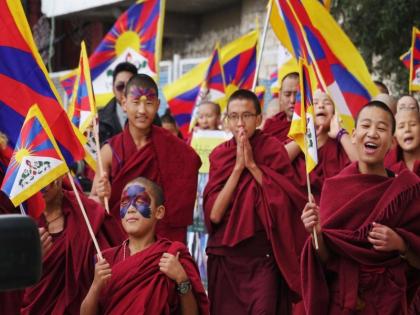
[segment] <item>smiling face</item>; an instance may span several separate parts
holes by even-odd
[[[152,124],[159,107],[159,100],[157,96],[157,92],[152,88],[143,87],[134,85],[129,85],[129,89],[127,92],[127,96],[123,98],[123,109],[126,111],[129,123],[131,125],[141,130],[148,130]]]
[[[316,127],[323,126],[322,131],[328,131],[330,127],[330,123],[332,118],[334,114],[334,105],[332,101],[326,93],[317,90],[314,94],[313,102],[314,104],[315,123]]]
[[[409,110],[400,110],[396,116],[396,129],[395,136],[397,141],[399,145],[404,151],[409,152],[414,152],[420,149],[420,116],[417,111]]]
[[[256,114],[256,109],[252,101],[248,99],[242,98],[244,99],[235,99],[231,101],[228,105],[227,117],[229,130],[232,132],[236,140],[238,140],[239,133],[243,130],[247,138],[250,138],[254,134],[256,129],[260,124],[262,120],[261,114]]]
[[[372,106],[368,106],[361,110],[358,117],[355,129],[352,136],[352,142],[355,144],[358,156],[359,164],[365,164],[368,169],[383,164],[384,159],[392,144],[392,119],[391,114],[385,111],[384,109]]]
[[[145,185],[139,182],[133,182],[128,184],[123,191],[120,204],[120,215],[123,227],[129,236],[133,236],[140,237],[149,233],[153,233],[156,222],[164,216],[164,210],[163,206],[156,207],[155,201]]]

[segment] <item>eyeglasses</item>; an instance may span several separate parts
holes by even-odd
[[[119,92],[123,92],[126,85],[127,84],[123,82],[119,82],[115,87],[115,89]]]
[[[227,115],[227,119],[230,121],[235,123],[239,121],[239,119],[246,122],[251,120],[253,118],[259,115],[253,113],[247,112],[245,112],[240,115],[236,113],[232,113]]]

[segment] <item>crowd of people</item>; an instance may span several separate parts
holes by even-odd
[[[238,90],[230,96],[224,114],[218,104],[208,101],[199,104],[194,130],[230,130],[232,138],[216,147],[209,156],[210,169],[203,195],[204,221],[208,235],[207,256],[208,289],[203,286],[197,266],[185,245],[188,227],[192,222],[197,195],[197,183],[201,160],[190,146],[191,136],[184,140],[170,112],[159,118],[158,87],[151,77],[137,73],[137,69],[127,62],[116,66],[113,77],[114,98],[99,113],[101,152],[104,172],[94,174],[91,190],[81,197],[102,252],[97,253],[83,220],[75,195],[65,177],[56,180],[41,191],[47,206],[38,221],[43,255],[43,270],[40,282],[23,290],[0,293],[0,314],[274,314],[420,314],[420,110],[416,98],[407,95],[395,100],[381,84],[381,94],[361,108],[355,119],[355,128],[351,133],[344,129],[330,97],[324,92],[314,90],[313,99],[319,162],[307,179],[305,156],[296,142],[288,137],[299,87],[299,74],[293,71],[280,78],[279,98],[269,104],[271,117],[267,117],[257,97],[252,91]],[[17,212],[5,195],[1,195],[0,213]],[[104,209],[105,200],[109,201],[109,215]],[[308,183],[312,189],[308,200]]]

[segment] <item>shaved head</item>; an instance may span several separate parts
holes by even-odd
[[[124,188],[125,191],[128,186],[129,186],[136,183],[141,185],[145,187],[147,191],[152,197],[155,202],[156,207],[163,205],[164,201],[164,196],[162,188],[159,185],[152,181],[144,177],[138,177],[128,182]]]

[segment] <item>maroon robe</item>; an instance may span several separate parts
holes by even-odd
[[[288,287],[292,290],[295,296],[300,294],[299,255],[307,236],[300,218],[301,212],[308,198],[292,183],[293,173],[289,158],[282,144],[277,139],[257,130],[254,136],[250,139],[255,161],[263,174],[263,184],[259,185],[247,170],[243,171],[231,201],[220,224],[213,224],[210,220],[210,213],[216,199],[232,172],[236,159],[236,140],[232,139],[216,147],[210,156],[210,166],[209,181],[204,193],[204,205],[206,225],[210,234],[208,244],[209,295],[211,303],[211,312],[215,314],[224,314],[235,311],[242,314],[253,314],[265,311],[269,313],[285,314],[290,306]]]
[[[324,181],[328,178],[335,176],[345,167],[351,163],[343,147],[334,139],[329,138],[322,147],[318,149],[318,162],[315,168],[309,174],[311,186],[311,191],[317,202],[319,201]],[[300,153],[294,160],[292,163],[295,173],[295,180],[302,191],[305,192],[307,188],[306,169],[305,157],[303,153]]]
[[[407,169],[407,167],[404,161],[403,155],[403,151],[399,145],[397,145],[397,147],[390,150],[386,156],[384,164],[386,165],[384,166],[397,174],[399,174],[402,170]],[[416,160],[414,164],[413,172],[420,176],[420,160]]]
[[[187,226],[192,224],[193,212],[196,196],[198,172],[201,165],[200,159],[192,148],[163,128],[152,126],[149,142],[145,146],[138,150],[127,126],[122,133],[109,140],[113,155],[111,172],[112,194],[110,200],[110,206],[112,214],[119,219],[120,199],[123,188],[130,181],[141,176],[158,183],[163,189],[165,200],[164,204],[166,210],[165,217],[157,225],[156,232],[159,237],[167,238],[173,241],[180,241],[185,243]]]
[[[290,129],[291,122],[287,120],[287,117],[284,111],[278,113],[272,117],[266,120],[262,131],[278,139],[281,143],[286,143],[290,141],[290,138],[288,138],[288,133]]]
[[[407,314],[407,288],[414,292],[419,283],[419,274],[417,269],[411,277],[405,276],[409,265],[400,256],[398,252],[384,252],[376,251],[367,239],[373,221],[394,229],[405,241],[414,253],[420,253],[420,178],[406,170],[394,178],[359,173],[357,163],[353,163],[344,169],[338,176],[328,179],[325,183],[320,204],[320,215],[324,240],[330,252],[330,258],[324,268],[309,239],[306,243],[302,255],[301,265],[303,298],[308,315],[343,314],[354,314],[358,297],[366,304],[364,310],[358,314]]]
[[[112,270],[112,276],[109,282],[102,292],[99,303],[100,314],[163,314],[181,314],[179,295],[176,291],[176,283],[159,270],[159,262],[162,256],[165,252],[175,255],[179,252],[180,254],[179,259],[185,270],[192,285],[200,314],[203,315],[208,314],[209,303],[204,289],[201,282],[198,269],[184,244],[177,242],[172,242],[166,239],[160,239],[142,251],[131,256],[126,242],[119,246],[110,249],[104,253],[104,257],[111,266]]]
[[[62,209],[65,219],[64,231],[53,236],[53,247],[48,251],[43,259],[43,271],[41,279],[37,284],[25,290],[21,312],[23,314],[79,314],[81,303],[86,295],[93,279],[94,269],[94,263],[96,252],[82,214],[73,192],[63,191]],[[88,217],[101,249],[103,250],[124,239],[125,235],[107,235],[103,230],[107,220],[115,220],[105,216],[105,210],[94,201],[82,195],[82,201],[87,212]],[[39,226],[45,226],[45,221],[42,216]],[[111,226],[117,226],[116,222],[111,222]]]

